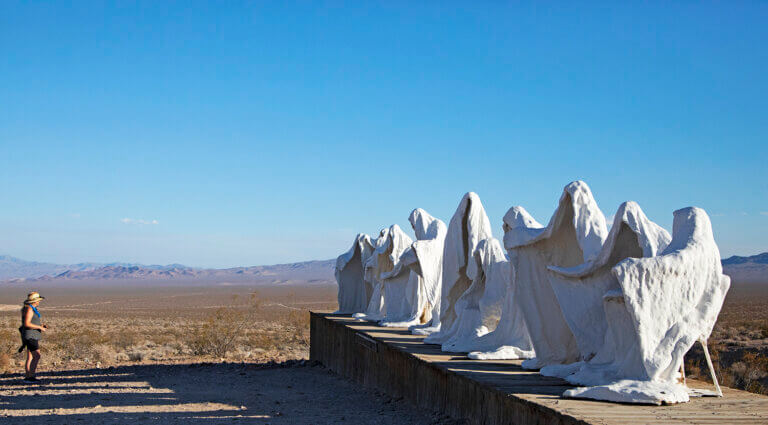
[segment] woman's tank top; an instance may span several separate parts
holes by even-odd
[[[28,329],[24,327],[22,322],[22,334],[23,338],[27,339],[40,340],[42,336],[41,331],[36,329]],[[40,326],[41,324],[41,320],[39,316],[33,312],[32,317],[30,321],[33,324]],[[30,309],[32,308],[26,305],[22,310],[22,321],[23,319],[25,313],[24,309],[28,308]]]

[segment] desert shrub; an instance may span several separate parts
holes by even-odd
[[[222,307],[217,309],[207,317],[201,326],[191,332],[187,339],[187,344],[195,355],[213,356],[221,358],[225,357],[233,348],[235,341],[243,338],[246,329],[252,324],[262,304],[253,293],[248,303],[239,303],[236,297],[229,307]]]

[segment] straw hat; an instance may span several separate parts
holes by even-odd
[[[29,293],[27,298],[24,302],[24,304],[28,304],[40,301],[40,300],[45,299],[37,292],[34,291]]]

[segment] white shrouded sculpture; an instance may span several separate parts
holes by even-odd
[[[533,358],[533,348],[521,312],[514,304],[510,290],[511,266],[499,241],[493,238],[481,241],[468,262],[466,273],[472,280],[471,286],[456,303],[457,320],[453,323],[456,331],[442,346],[442,351],[453,352],[466,352],[491,349],[498,351],[502,347],[507,357],[522,358]],[[494,337],[486,338],[490,336],[489,329],[502,331]],[[513,309],[506,311],[511,304]],[[501,321],[508,320],[507,324]],[[497,346],[497,341],[502,344]]]
[[[521,300],[515,295],[516,275],[515,271],[510,262],[508,268],[508,286],[504,295],[501,317],[496,328],[487,334],[477,339],[466,349],[471,352],[467,356],[471,359],[490,360],[499,360],[528,359],[534,357],[535,353],[522,310],[518,304]],[[523,226],[533,228],[543,227],[538,223],[520,207],[516,207],[511,210],[513,214],[508,213],[506,219],[515,225],[511,226],[517,228]],[[504,227],[506,232],[510,225],[505,222]]]
[[[409,326],[413,329],[422,328],[431,326],[432,319],[438,317],[440,305],[440,292],[441,288],[443,252],[447,230],[446,225],[440,220],[435,218],[422,209],[418,208],[411,212],[409,219],[417,240],[401,255],[401,263],[409,268],[419,279],[419,296],[424,302],[417,314],[404,323],[394,323],[393,326]]]
[[[388,228],[385,234],[377,240],[373,254],[376,258],[375,262],[369,262],[369,269],[373,276],[381,285],[381,290],[383,297],[383,317],[379,315],[372,316],[368,315],[361,317],[366,320],[380,320],[384,322],[401,322],[409,319],[423,303],[419,296],[418,276],[411,278],[411,273],[409,268],[403,266],[400,260],[403,253],[414,241],[395,224]]]
[[[352,246],[348,251],[337,258],[335,270],[335,276],[338,286],[338,307],[337,314],[350,314],[364,312],[368,306],[373,289],[365,283],[364,274],[364,266],[373,251],[374,243],[368,235],[362,233],[357,235]]]
[[[363,320],[378,321],[384,318],[385,312],[383,292],[383,286],[378,277],[378,255],[376,255],[375,250],[379,243],[388,237],[389,228],[384,228],[379,232],[379,236],[374,242],[374,250],[368,258],[363,267],[363,275],[367,290],[370,295],[367,308],[363,312],[355,313],[352,317]]]
[[[580,361],[565,367],[549,367],[541,372],[546,375],[563,377],[573,384],[594,385],[613,381],[627,371],[625,365],[639,355],[633,326],[627,315],[626,308],[615,301],[622,295],[618,281],[611,270],[615,265],[627,258],[653,257],[666,248],[671,239],[668,232],[648,219],[635,202],[625,202],[618,209],[609,235],[598,256],[580,265],[570,268],[550,266],[551,273],[550,281],[564,317],[576,340],[580,353]],[[609,322],[613,326],[609,333]]]
[[[624,342],[624,358],[619,369],[615,373],[615,381],[566,391],[564,396],[623,402],[646,403],[670,403],[689,401],[689,391],[680,381],[684,355],[697,340],[701,342],[717,391],[717,395],[721,395],[706,346],[706,340],[710,335],[730,285],[730,278],[722,274],[719,251],[715,243],[709,218],[701,208],[689,207],[674,212],[672,241],[659,256],[647,258],[627,258],[611,269],[621,289],[607,295],[606,306],[610,306],[608,322],[610,333],[623,332],[628,340]]]
[[[467,267],[473,253],[481,241],[488,239],[492,237],[491,225],[478,195],[470,191],[464,195],[449,224],[443,252],[443,266],[439,321],[435,323],[434,319],[431,327],[420,329],[416,329],[412,332],[419,334],[430,334],[423,342],[434,344],[442,344],[447,341],[458,332],[466,330],[454,326],[459,313],[456,309],[456,305],[460,298],[472,283],[472,279],[467,275]]]
[[[504,217],[505,229],[504,243],[509,255],[515,275],[514,295],[524,316],[537,357],[523,361],[522,366],[527,369],[537,369],[550,365],[571,364],[581,359],[576,340],[561,312],[557,298],[550,283],[551,272],[546,268],[550,265],[564,267],[576,266],[597,256],[608,233],[604,217],[597,205],[587,184],[576,180],[565,187],[557,209],[546,227],[542,227],[521,207],[512,207]]]

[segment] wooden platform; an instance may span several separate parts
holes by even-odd
[[[561,394],[571,386],[561,379],[540,376],[537,372],[521,370],[520,361],[490,361],[470,360],[461,354],[442,353],[438,346],[422,343],[423,337],[411,335],[406,329],[383,328],[345,316],[312,312],[310,357],[336,372],[368,387],[377,389],[395,397],[401,397],[411,400],[421,407],[440,411],[457,418],[465,418],[480,424],[768,424],[768,397],[723,387],[724,398],[694,398],[688,403],[666,406],[629,405],[561,398]],[[688,386],[710,388],[710,384],[689,380]]]

